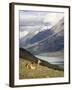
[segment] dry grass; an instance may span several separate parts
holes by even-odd
[[[27,69],[25,65],[30,63],[32,63],[24,59],[21,59],[20,57],[19,66],[19,79],[25,79],[38,78],[45,78],[58,77],[63,77],[64,75],[64,71],[55,70],[47,67],[45,66],[43,66],[39,65],[35,70],[29,69]]]

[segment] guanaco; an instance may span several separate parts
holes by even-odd
[[[27,69],[30,69],[35,70],[37,67],[41,62],[42,61],[38,60],[37,64],[34,62],[30,63],[32,64],[27,64],[25,65]]]
[[[30,63],[32,64],[27,64],[25,65],[27,69],[30,69],[35,70],[37,66],[35,63]]]

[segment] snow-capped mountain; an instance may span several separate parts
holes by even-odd
[[[62,18],[57,24],[50,29],[48,31],[48,29],[44,31],[40,32],[33,36],[34,37],[30,39],[29,42],[28,46],[27,47],[23,47],[25,48],[30,51],[30,52],[34,54],[38,54],[44,52],[50,52],[62,50],[64,49],[64,18]]]
[[[45,32],[45,30],[49,30],[47,29],[51,27],[50,25],[50,27],[43,25],[41,26],[23,26],[25,27],[21,26],[20,28],[21,32],[20,33],[20,40],[19,41],[20,47],[24,47],[29,45],[28,44],[32,43],[30,42],[33,37],[40,33]]]

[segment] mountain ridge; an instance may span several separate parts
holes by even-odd
[[[52,35],[44,37],[42,35],[43,39],[42,40],[35,42],[37,43],[32,44],[31,43],[29,47],[24,47],[28,50],[31,51],[32,54],[38,54],[42,52],[52,52],[62,50],[64,49],[64,19],[60,20],[61,22],[57,23],[57,25],[54,25],[56,26],[52,28],[53,31],[55,30],[53,29],[57,29],[54,31],[57,31],[57,32],[52,32],[54,33]],[[33,38],[34,40],[36,39],[34,38]],[[51,30],[50,29],[50,31],[51,31]],[[45,32],[46,32],[46,31],[45,30]],[[40,35],[39,36],[40,38]],[[37,37],[38,39],[38,36]],[[31,41],[30,40],[30,42],[31,42]],[[58,29],[58,31],[57,30]]]

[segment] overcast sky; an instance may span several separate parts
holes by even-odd
[[[52,12],[47,12],[43,11],[45,12],[41,11],[24,11],[22,10],[18,13],[20,13],[20,25],[37,25],[45,23],[49,23],[53,25],[54,24],[60,19],[63,17],[63,13],[59,13],[55,12],[56,13]]]
[[[20,37],[26,36],[28,33],[31,32],[32,30],[35,30],[35,31],[38,30],[38,28],[40,28],[42,26],[44,27],[44,25],[47,25],[47,27],[49,27],[50,28],[51,26],[54,26],[60,19],[63,18],[64,15],[64,13],[58,13],[58,12],[46,12],[46,11],[30,11],[30,10],[28,11],[28,10],[21,10],[19,12]],[[34,27],[36,28],[34,29]],[[35,29],[37,29],[35,30]],[[30,26],[30,27],[29,27]],[[22,31],[22,32],[21,32]]]

